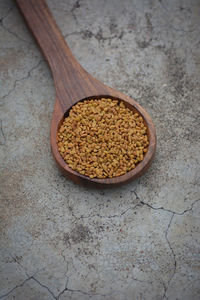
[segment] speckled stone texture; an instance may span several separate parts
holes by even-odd
[[[200,2],[196,0],[148,0],[76,0],[47,0],[48,4],[72,51],[83,66],[93,75],[107,84],[129,95],[141,104],[153,118],[157,132],[158,143],[156,157],[149,171],[139,179],[120,188],[99,190],[81,187],[64,178],[58,170],[51,153],[49,134],[55,95],[53,80],[49,69],[39,49],[23,21],[14,2],[10,0],[0,0],[0,83],[0,194],[1,198],[0,277],[0,299],[41,300],[45,299],[74,300],[162,300],[200,300],[200,157],[199,153],[200,85]]]

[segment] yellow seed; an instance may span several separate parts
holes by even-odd
[[[69,116],[64,119],[63,123],[58,131],[57,143],[59,152],[70,168],[77,171],[82,174],[91,178],[110,178],[122,175],[135,168],[136,164],[143,160],[144,155],[148,150],[149,140],[148,142],[147,129],[142,118],[137,112],[133,112],[126,107],[123,101],[101,98],[103,99],[93,99],[80,102],[73,106],[69,113]]]

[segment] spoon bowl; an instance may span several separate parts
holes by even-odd
[[[53,75],[56,91],[56,97],[51,126],[51,147],[54,158],[63,174],[77,183],[85,185],[90,184],[100,187],[107,187],[121,185],[134,179],[142,175],[149,167],[154,157],[156,146],[156,132],[152,120],[148,114],[138,103],[128,96],[106,85],[95,78],[86,71],[76,60],[63,37],[52,16],[44,0],[16,0],[17,3],[28,25],[36,39],[48,62]],[[134,169],[121,176],[102,179],[85,176],[71,169],[62,158],[58,150],[57,141],[57,134],[63,120],[70,108],[78,102],[88,99],[99,99],[102,98],[108,98],[121,100],[130,109],[142,116],[147,129],[147,133],[149,142],[148,151],[145,153],[144,158]]]

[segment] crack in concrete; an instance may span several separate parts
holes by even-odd
[[[132,279],[137,282],[144,283],[153,284],[153,281],[143,280],[138,279],[132,276]]]
[[[138,196],[136,192],[137,191],[133,191],[135,195],[142,205],[145,205],[154,210],[162,210],[164,211],[172,214],[171,218],[165,233],[165,238],[173,256],[174,266],[173,273],[169,280],[168,279],[167,285],[163,282],[164,293],[162,298],[163,300],[166,296],[167,291],[172,280],[176,272],[177,265],[175,252],[174,251],[168,238],[168,233],[174,216],[177,215],[181,216],[188,212],[192,210],[194,206],[200,199],[194,201],[189,209],[184,210],[183,212],[179,213],[176,212],[171,210],[165,209],[162,207],[157,207],[159,208],[154,207],[151,205],[142,201]]]
[[[30,273],[29,275],[25,267],[21,264],[17,258],[17,256],[14,256],[8,251],[9,256],[12,258],[13,262],[17,263],[24,271],[27,277],[29,278],[30,277]]]
[[[5,135],[3,131],[2,122],[1,118],[0,121],[0,145],[4,145],[6,141],[6,139]]]
[[[91,293],[76,289],[72,289],[68,288],[69,278],[66,274],[67,280],[65,286],[65,287],[57,296],[52,292],[48,286],[42,283],[37,279],[36,280],[35,275],[29,276],[28,275],[25,270],[25,272],[26,274],[28,278],[27,278],[21,283],[12,288],[11,290],[4,294],[0,296],[0,299],[2,299],[10,295],[15,290],[18,288],[22,287],[23,285],[32,279],[34,281],[43,288],[48,291],[49,294],[56,300],[58,300],[62,294],[64,294],[65,291],[68,291],[72,293],[79,293],[84,295],[93,296],[98,296],[98,295],[103,297],[108,296],[108,295],[97,293]],[[9,254],[15,262],[17,262],[24,270],[24,268],[9,252]]]
[[[73,32],[65,34],[64,36],[63,34],[64,38],[68,38],[66,37],[74,35],[79,35],[83,33],[83,31],[73,31]]]
[[[32,279],[36,282],[42,287],[46,289],[53,297],[54,299],[58,299],[57,298],[54,294],[49,288],[49,287],[43,284],[37,279],[33,276],[30,278]]]
[[[187,209],[186,209],[180,213],[178,212],[173,211],[169,209],[165,209],[164,207],[155,207],[141,200],[137,194],[136,191],[133,191],[133,192],[139,201],[140,201],[141,205],[145,205],[154,210],[163,210],[163,211],[171,213],[175,215],[183,215],[188,212],[192,210],[194,205],[199,201],[200,201],[200,199],[195,200],[191,205],[191,207]]]
[[[68,282],[69,282],[69,278],[70,277],[66,276],[67,278],[66,285],[65,283],[65,288],[60,292],[56,298],[58,300],[61,295],[67,290]]]
[[[126,214],[126,212],[142,205],[145,205],[152,209],[157,210],[162,210],[171,213],[172,215],[166,230],[165,234],[165,238],[173,256],[174,266],[173,273],[169,280],[168,279],[167,285],[163,282],[164,293],[162,299],[166,298],[165,297],[170,284],[176,272],[177,265],[175,253],[171,244],[168,237],[168,233],[174,216],[177,215],[182,215],[189,211],[190,211],[194,208],[193,207],[200,199],[193,202],[190,208],[186,210],[181,213],[177,213],[170,210],[167,210],[161,207],[157,208],[154,207],[140,200],[136,192],[134,191],[133,191],[137,198],[140,202],[133,207],[130,207],[121,213],[122,214],[107,216],[102,216],[98,214],[91,215],[87,216],[81,216],[80,218],[76,217],[76,221],[85,218],[91,218],[97,216],[101,218],[111,218],[120,217],[125,214]],[[28,275],[25,269],[24,269],[26,274],[28,278],[22,282],[23,283],[17,285],[8,292],[0,297],[0,299],[1,299],[7,296],[12,293],[15,289],[22,287],[27,281],[31,279],[38,283],[41,287],[45,288],[52,296],[54,299],[58,300],[62,294],[66,291],[68,291],[72,293],[79,293],[84,295],[93,296],[99,296],[97,295],[104,297],[109,295],[103,294],[95,294],[87,292],[80,290],[72,289],[68,288],[69,277],[66,274],[67,280],[65,286],[65,287],[57,296],[52,292],[48,286],[42,283],[32,275],[33,276],[28,276]],[[143,283],[152,283],[149,281],[145,281],[137,279],[138,278],[133,278],[133,280]],[[11,255],[14,261],[18,263],[23,269],[24,267]]]
[[[62,257],[65,263],[66,261],[67,263],[65,255],[62,253],[66,250],[64,249],[63,249],[60,254]]]
[[[27,280],[31,279],[38,283],[40,286],[48,290],[48,292],[55,298],[53,299],[58,299],[64,292],[66,290],[69,279],[69,278],[66,274],[68,271],[68,261],[67,264],[67,269],[65,275],[67,278],[67,282],[66,282],[64,290],[59,293],[58,296],[55,296],[54,294],[47,285],[45,285],[42,283],[35,277],[38,272],[37,270],[33,275],[30,276],[27,271],[25,267],[17,260],[15,256],[14,256],[9,252],[8,252],[10,256],[13,260],[15,262],[25,271],[25,273],[28,278],[21,284],[12,289],[9,293],[11,293],[14,289],[18,287],[23,286],[23,285]],[[63,257],[66,263],[65,257],[61,254]],[[7,297],[7,294],[6,295]]]
[[[3,29],[15,37],[21,41],[25,42],[29,44],[33,44],[33,43],[22,38],[15,33],[5,26],[4,22],[3,22],[5,18],[9,17],[8,16],[15,6],[16,5],[12,5],[7,11],[7,12],[0,20],[0,24]]]
[[[16,286],[7,293],[4,295],[0,296],[0,299],[5,297],[12,293],[15,289],[21,287],[28,281],[32,279],[33,280],[37,283],[42,287],[46,289],[53,297],[55,299],[57,299],[55,295],[53,293],[49,288],[49,287],[43,284],[37,279],[36,280],[35,276],[37,272],[30,276],[27,272],[26,268],[22,265],[21,264],[10,252],[9,254],[13,260],[15,262],[24,270],[27,277],[27,279],[25,280],[20,284]]]
[[[3,22],[4,18],[0,20],[0,24],[2,28],[13,36],[19,40],[24,42],[30,45],[33,44],[33,43],[24,39],[19,36],[14,32],[5,26]]]
[[[70,11],[77,25],[78,25],[78,20],[75,13],[75,10],[80,7],[80,0],[76,0],[76,1],[73,6],[71,10]]]
[[[97,213],[98,214],[91,214],[87,216],[85,216],[81,215],[80,217],[76,217],[76,216],[73,212],[73,215],[75,219],[72,223],[76,223],[75,222],[80,220],[83,219],[87,219],[95,217],[111,219],[112,218],[119,218],[125,214],[130,210],[134,210],[136,207],[141,206],[140,202],[138,205],[137,203],[134,207],[130,207],[126,209],[126,210],[119,214],[109,215],[110,216],[101,215]]]
[[[37,279],[36,279],[33,275],[25,279],[22,283],[17,285],[8,292],[5,294],[0,296],[0,299],[2,299],[6,297],[11,294],[14,290],[23,286],[24,284],[32,279],[33,280],[37,283],[42,287],[46,289],[52,296],[53,298],[57,300],[58,299],[54,294],[49,288],[49,287],[43,284]]]
[[[162,278],[163,277],[159,277],[155,275],[157,274],[154,274],[155,277],[158,282],[162,284],[164,291],[165,294],[166,286],[166,285]]]
[[[64,288],[56,297],[57,300],[58,300],[60,296],[64,293],[67,288],[69,280],[69,276],[67,276],[68,268],[68,262],[67,265],[67,269],[64,276],[68,279],[67,280]]]
[[[68,291],[72,293],[72,294],[75,293],[79,293],[83,295],[87,295],[91,297],[94,296],[100,296],[105,297],[110,295],[112,294],[107,294],[95,293],[91,293],[80,290],[73,289],[67,288],[62,292],[62,294],[66,291]]]
[[[103,34],[102,30],[100,27],[98,31],[95,35],[92,31],[89,31],[89,29],[86,33],[86,35],[89,34],[89,37],[93,37],[92,36],[96,38],[98,41],[99,42],[103,41],[103,42],[107,40],[109,41],[109,46],[110,44],[112,40],[112,39],[116,38],[121,39],[123,37],[124,31],[121,31],[120,34],[116,35],[118,34],[112,35],[114,36],[104,37]]]
[[[192,204],[190,209],[186,210],[181,214],[179,214],[173,213],[169,223],[167,229],[165,233],[165,237],[170,249],[173,256],[174,262],[174,268],[172,276],[170,278],[167,283],[167,287],[165,284],[164,287],[164,293],[162,298],[163,300],[166,296],[167,291],[172,280],[176,272],[177,266],[176,256],[173,248],[168,237],[168,233],[171,225],[172,223],[172,221],[175,215],[182,215],[187,212],[192,210],[194,205],[199,201],[200,201],[200,199],[195,201]]]
[[[104,297],[109,295],[98,293],[91,293],[80,290],[72,289],[68,288],[69,278],[70,277],[66,276],[67,278],[67,282],[66,280],[65,288],[58,294],[59,295],[54,297],[56,298],[54,299],[59,300],[60,296],[64,294],[67,291],[71,292],[72,294],[75,293],[80,293],[84,295],[93,296],[100,296]]]
[[[5,294],[1,295],[0,298],[1,299],[5,298],[6,297],[11,294],[14,290],[21,287],[33,277],[28,277],[30,278],[25,279],[22,283],[17,285]]]
[[[15,6],[16,5],[11,5],[7,11],[4,16],[2,16],[0,20],[0,25],[2,23],[4,19],[8,16]]]
[[[167,210],[161,207],[157,208],[154,207],[140,200],[136,192],[134,191],[133,191],[137,198],[140,202],[133,207],[130,207],[118,215],[104,216],[97,214],[86,216],[82,216],[79,218],[75,218],[78,220],[85,218],[89,218],[97,216],[101,218],[111,218],[120,217],[125,214],[128,211],[142,205],[145,205],[152,209],[157,210],[162,210],[171,213],[172,215],[166,230],[165,234],[165,238],[173,256],[174,266],[173,273],[167,283],[167,285],[163,282],[164,293],[162,298],[163,300],[166,296],[167,291],[172,280],[176,272],[177,265],[175,253],[171,244],[168,237],[168,233],[172,223],[172,221],[175,215],[182,215],[189,211],[190,211],[194,208],[193,207],[200,199],[193,202],[190,208],[186,210],[181,213],[177,213],[170,210]],[[27,272],[23,266],[10,254],[14,261],[20,265],[25,271],[26,274],[28,278],[23,281],[22,283],[17,285],[8,292],[5,294],[0,296],[0,299],[4,298],[11,294],[14,290],[21,287],[28,281],[32,279],[42,287],[46,289],[52,296],[54,299],[59,300],[60,296],[66,291],[68,291],[72,293],[79,293],[83,295],[94,296],[99,296],[97,295],[104,297],[109,296],[109,295],[97,293],[95,294],[76,289],[72,289],[68,288],[69,278],[66,274],[67,280],[65,286],[65,287],[57,296],[52,292],[48,286],[42,283],[32,275],[33,276],[28,276]],[[140,280],[138,279],[133,277],[132,279],[139,282],[144,283],[149,283],[151,284],[153,282]]]
[[[163,297],[162,299],[166,298],[165,297],[170,284],[170,283],[172,280],[176,272],[177,265],[175,253],[168,238],[168,232],[170,228],[171,224],[175,214],[173,213],[172,215],[169,223],[165,233],[165,237],[169,247],[173,256],[174,263],[174,267],[172,275],[168,281],[167,284],[167,285],[168,286],[164,285],[164,292]]]
[[[82,215],[79,217],[77,217],[72,211],[72,214],[75,219],[75,220],[71,222],[74,223],[78,221],[83,219],[87,219],[95,217],[111,219],[112,218],[120,217],[127,213],[127,211],[132,210],[133,210],[138,207],[144,206],[144,205],[154,210],[161,210],[175,215],[179,215],[181,216],[188,212],[192,210],[194,205],[199,201],[200,201],[200,199],[196,200],[192,203],[191,207],[187,209],[180,213],[173,211],[169,209],[165,209],[164,207],[155,207],[141,200],[137,194],[136,191],[133,191],[136,197],[139,201],[134,207],[130,207],[124,211],[120,214],[111,215],[109,216],[101,215],[97,213],[95,214],[91,214],[86,216]]]
[[[38,68],[38,67],[41,63],[43,60],[44,59],[40,59],[38,63],[29,70],[27,75],[19,79],[16,79],[14,83],[13,88],[10,90],[9,91],[7,94],[0,98],[2,100],[3,100],[7,97],[15,90],[17,83],[21,81],[29,78],[31,74],[32,71]],[[2,103],[1,104],[2,106]]]
[[[97,33],[94,33],[90,30],[75,31],[71,33],[65,35],[64,37],[67,38],[68,36],[77,35],[82,35],[84,39],[90,38],[94,37],[100,44],[101,40],[103,42],[108,40],[110,46],[112,40],[116,38],[121,40],[124,34],[124,32],[123,30],[118,34],[113,35],[106,37],[103,36],[103,33],[101,28],[100,27]]]

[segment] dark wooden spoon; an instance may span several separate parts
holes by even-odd
[[[154,126],[150,117],[144,109],[136,102],[128,96],[107,86],[90,75],[77,61],[70,50],[54,20],[44,0],[16,0],[17,3],[26,21],[38,43],[42,51],[48,62],[53,75],[56,91],[56,97],[54,110],[52,119],[51,132],[51,146],[54,158],[62,172],[76,183],[85,184],[89,183],[100,186],[115,186],[120,185],[136,178],[143,174],[147,169],[152,161],[156,147],[156,135]],[[57,142],[57,132],[59,127],[63,120],[65,115],[74,104],[81,100],[93,98],[100,98],[106,97],[124,100],[126,106],[142,115],[148,130],[149,145],[148,150],[143,159],[134,169],[123,175],[118,177],[105,179],[91,178],[80,174],[69,167],[62,158],[58,151]]]

